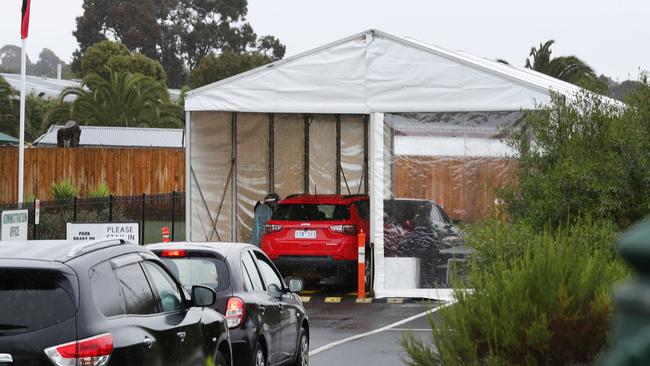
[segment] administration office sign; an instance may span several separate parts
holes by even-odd
[[[108,239],[123,239],[128,242],[135,243],[135,244],[139,243],[139,223],[67,223],[66,228],[66,239],[72,241],[86,241]]]
[[[0,240],[5,241],[26,241],[28,238],[28,210],[12,210],[10,211],[3,211],[1,217],[1,231]]]

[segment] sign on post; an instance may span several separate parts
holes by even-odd
[[[40,200],[38,199],[36,199],[34,204],[35,212],[34,220],[35,225],[39,225],[40,221]]]
[[[11,211],[3,211],[1,218],[1,233],[0,240],[5,241],[26,241],[28,238],[28,210],[13,210]]]
[[[66,228],[66,239],[72,241],[86,241],[108,239],[123,239],[128,242],[135,243],[135,244],[139,243],[139,223],[67,223]]]

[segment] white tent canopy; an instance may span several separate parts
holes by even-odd
[[[269,134],[264,114],[293,114],[298,120],[289,122],[287,115],[282,116],[294,134],[300,132],[300,114],[352,114],[369,116],[367,130],[368,144],[361,147],[368,152],[371,238],[375,246],[375,296],[406,296],[444,299],[450,296],[449,289],[390,287],[392,269],[384,255],[384,199],[395,198],[392,175],[397,155],[409,164],[435,156],[476,160],[502,157],[506,148],[497,138],[487,139],[467,134],[467,127],[476,122],[470,118],[441,134],[432,130],[437,124],[422,124],[423,131],[409,131],[410,121],[400,125],[401,113],[517,113],[523,110],[534,110],[550,101],[552,91],[572,98],[581,88],[533,71],[503,64],[462,52],[455,52],[373,30],[368,30],[313,50],[275,62],[192,91],[187,96],[185,102],[187,130],[186,177],[187,197],[186,226],[188,233],[192,233],[192,226],[218,223],[210,212],[201,219],[198,205],[233,210],[231,227],[235,227],[237,211],[237,190],[228,189],[228,177],[232,177],[230,187],[237,187],[237,174],[238,145],[246,146],[246,131],[257,131],[261,134],[249,145],[259,147],[272,145],[261,137]],[[204,198],[200,190],[200,183],[205,187],[220,186],[223,194],[211,187]],[[255,172],[265,172],[269,161],[264,160]],[[298,149],[314,141],[294,140]],[[257,160],[266,158],[266,152],[254,151]],[[242,123],[237,133],[237,114],[242,114]],[[233,197],[223,208],[223,198],[229,194]],[[464,178],[467,164],[462,163],[460,170]],[[406,126],[396,136],[396,126]],[[258,178],[241,174],[242,180]],[[259,191],[269,182],[262,179]],[[283,135],[282,145],[290,140]],[[297,160],[301,154],[289,154]],[[462,199],[469,202],[473,198],[468,196]],[[245,203],[240,194],[240,206]],[[355,124],[363,126],[362,119]],[[306,131],[310,122],[305,120]],[[409,197],[428,199],[432,197]]]
[[[454,52],[408,39],[394,36],[375,30],[369,30],[307,52],[275,62],[192,91],[186,98],[186,111],[221,111],[291,113],[365,113],[395,111],[405,112],[492,111],[531,109],[549,101],[550,90],[570,96],[578,91],[578,87],[534,71],[503,64],[461,52]]]

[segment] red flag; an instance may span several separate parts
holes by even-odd
[[[30,5],[31,0],[23,0],[22,10],[21,27],[21,38],[25,40],[28,36],[29,27]]]

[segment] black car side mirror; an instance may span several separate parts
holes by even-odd
[[[213,305],[216,301],[216,292],[212,289],[208,287],[199,285],[196,285],[191,287],[192,299],[192,306],[199,307],[208,307]]]

